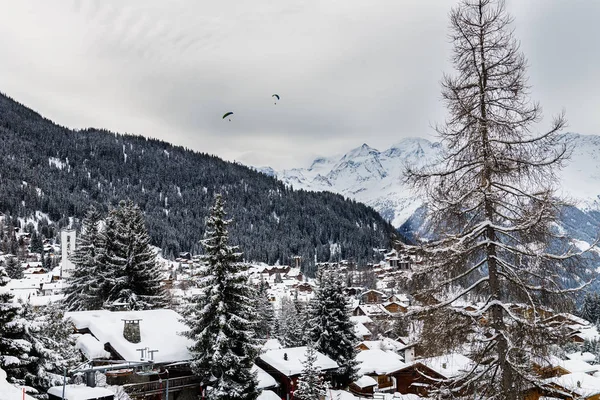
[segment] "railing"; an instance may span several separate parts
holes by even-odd
[[[126,393],[133,397],[137,395],[145,395],[162,393],[166,391],[168,381],[169,392],[175,392],[187,388],[199,387],[199,378],[195,376],[184,376],[186,377],[181,377],[141,383],[127,384],[123,385],[123,388]]]

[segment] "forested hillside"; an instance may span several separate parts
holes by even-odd
[[[205,218],[217,192],[223,193],[229,217],[235,219],[230,229],[232,243],[240,245],[246,259],[274,263],[278,261],[288,263],[291,256],[301,255],[305,266],[312,264],[316,252],[318,261],[343,259],[372,260],[374,248],[389,247],[394,230],[373,209],[333,193],[296,191],[273,178],[241,165],[224,161],[215,156],[199,153],[161,141],[132,135],[123,135],[96,129],[75,131],[59,126],[6,96],[0,94],[0,210],[13,216],[29,217],[37,211],[45,212],[50,220],[64,226],[70,217],[81,218],[91,204],[104,212],[118,204],[119,200],[130,199],[138,203],[145,216],[152,243],[162,248],[167,257],[183,251],[199,252]]]

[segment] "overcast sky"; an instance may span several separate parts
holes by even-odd
[[[252,165],[285,168],[303,166],[316,156],[342,153],[365,142],[383,150],[405,137],[416,136],[432,138],[431,124],[445,118],[438,85],[443,72],[451,72],[447,34],[448,13],[455,0],[169,0],[98,0],[58,1],[0,0],[0,90],[58,123],[73,128],[95,127],[165,139],[172,143]],[[600,135],[600,0],[508,0],[508,9],[515,18],[515,32],[529,61],[533,98],[540,101],[548,118],[566,108],[570,131]],[[220,119],[227,110],[235,113],[231,122]],[[275,105],[271,94],[278,93],[282,99]]]

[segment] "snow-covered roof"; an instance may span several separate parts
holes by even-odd
[[[266,363],[280,372],[289,377],[299,375],[303,369],[303,363],[306,358],[306,346],[289,348],[270,350],[260,355],[259,358]],[[338,368],[338,364],[333,360],[327,356],[317,351],[316,352],[317,358],[315,364],[315,368],[321,371]],[[287,354],[287,360],[283,358]]]
[[[277,394],[270,390],[263,390],[258,397],[257,400],[281,400],[281,399]]]
[[[100,342],[93,336],[89,334],[85,334],[78,337],[76,343],[76,348],[80,350],[85,356],[88,360],[99,359],[106,359],[110,358],[110,354],[104,348],[104,344]]]
[[[596,365],[591,365],[586,362],[582,360],[561,360],[560,365],[562,367],[566,370],[572,373],[581,372],[585,373],[592,374],[598,371],[600,366]]]
[[[566,357],[571,360],[581,360],[587,362],[594,362],[595,358],[595,354],[588,352],[576,352],[568,354],[567,353]]]
[[[474,361],[459,353],[455,353],[451,354],[417,360],[414,363],[420,363],[426,366],[432,370],[447,378],[451,378],[459,376],[468,371],[474,366]]]
[[[600,378],[594,377],[582,372],[574,373],[551,378],[545,380],[546,383],[557,385],[567,390],[585,398],[599,394],[600,394]]]
[[[383,351],[378,349],[372,350],[365,350],[358,353],[355,360],[358,362],[358,371],[359,375],[375,374],[380,375],[384,375],[403,369],[406,365],[397,354]]]
[[[277,387],[278,385],[277,381],[269,374],[265,371],[259,367],[253,364],[251,371],[256,372],[258,381],[258,388],[262,389],[269,388]]]
[[[365,336],[367,336],[371,335],[371,331],[363,324],[357,321],[354,325],[354,332],[356,336],[360,339],[361,339]]]
[[[377,386],[378,382],[373,378],[367,375],[363,375],[362,377],[352,383],[362,389],[372,386]]]
[[[373,321],[369,316],[365,315],[361,315],[357,316],[352,316],[351,315],[350,320],[356,323],[360,323],[364,324],[367,323],[372,323]]]
[[[369,341],[362,341],[361,343],[369,349],[373,350],[374,349],[397,353],[407,347],[404,344],[396,340],[388,338],[383,338],[379,340]]]
[[[84,400],[95,399],[105,397],[114,396],[113,392],[105,388],[97,387],[90,387],[83,385],[66,385],[65,388],[64,400]],[[49,389],[47,393],[51,395],[56,396],[62,399],[63,386],[56,386]]]
[[[147,347],[151,350],[159,350],[154,355],[154,361],[161,362],[166,362],[190,360],[192,356],[188,349],[193,342],[179,334],[188,329],[181,321],[181,317],[176,311],[165,309],[157,310],[129,311],[120,311],[116,312],[104,310],[69,312],[64,316],[71,319],[74,325],[78,330],[86,328],[103,344],[108,343],[127,361],[133,361],[140,360],[140,352],[136,350]],[[136,320],[139,319],[141,338],[141,343],[131,343],[123,337],[124,320]]]

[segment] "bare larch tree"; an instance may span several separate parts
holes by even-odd
[[[458,383],[444,389],[449,394],[475,393],[485,399],[521,399],[525,390],[543,384],[532,372],[531,363],[548,354],[549,347],[562,337],[559,330],[548,321],[548,310],[569,304],[569,290],[563,290],[559,274],[569,270],[568,262],[575,254],[567,245],[561,247],[556,227],[559,212],[564,203],[555,196],[556,174],[571,152],[559,133],[565,125],[564,113],[554,119],[548,131],[536,134],[533,128],[542,118],[539,104],[530,102],[526,72],[527,62],[511,29],[512,20],[502,0],[463,0],[450,13],[450,37],[453,48],[452,62],[457,74],[443,76],[442,95],[448,110],[447,121],[435,128],[446,151],[436,165],[418,169],[408,167],[407,180],[426,198],[435,238],[407,249],[420,253],[425,262],[415,268],[414,280],[422,306],[417,313],[423,320],[423,348],[440,352],[467,349],[475,364]],[[460,307],[466,302],[476,306]]]

